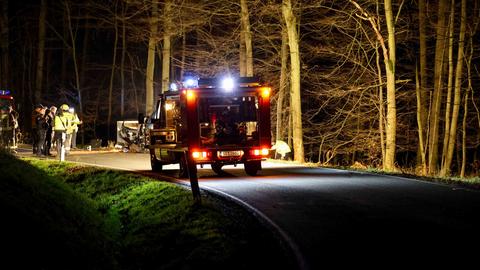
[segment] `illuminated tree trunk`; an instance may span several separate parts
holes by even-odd
[[[44,62],[44,53],[46,34],[46,22],[47,4],[47,0],[41,0],[41,4],[40,9],[38,34],[39,40],[38,39],[37,58],[36,80],[35,87],[34,97],[34,102],[37,103],[41,102],[42,88],[43,84]]]
[[[459,38],[458,51],[455,75],[455,88],[454,101],[451,122],[451,126],[449,134],[449,138],[448,149],[447,154],[445,158],[445,164],[441,170],[441,176],[446,176],[450,174],[450,169],[455,148],[455,143],[457,132],[457,125],[460,106],[461,100],[461,87],[463,71],[464,51],[464,46],[466,26],[466,0],[462,0],[461,5],[461,21]]]
[[[432,104],[430,112],[429,138],[428,157],[428,170],[429,174],[433,174],[437,173],[438,164],[438,152],[439,130],[439,121],[441,110],[441,103],[443,83],[444,58],[446,38],[446,26],[445,24],[448,5],[446,0],[439,0],[438,15],[436,30],[435,64],[434,69],[434,88]]]
[[[244,33],[245,32],[241,31],[240,36],[239,56],[239,69],[240,77],[245,77],[246,75],[246,57],[245,40]]]
[[[253,60],[252,39],[251,28],[250,24],[248,7],[247,2],[247,0],[241,0],[241,16],[242,28],[243,36],[245,44],[245,75],[248,77],[252,77],[254,73],[253,72]]]
[[[418,5],[419,11],[418,15],[419,19],[419,43],[420,51],[419,60],[420,64],[419,75],[419,80],[417,92],[417,113],[419,144],[419,148],[418,159],[421,163],[423,174],[427,175],[426,151],[427,151],[426,147],[428,144],[427,133],[428,127],[427,129],[428,120],[427,113],[429,105],[429,93],[427,89],[427,53],[426,30],[426,25],[425,18],[426,20],[425,0],[419,0]]]
[[[164,16],[164,32],[163,36],[162,59],[162,93],[168,91],[170,78],[170,71],[171,49],[171,31],[172,33],[171,24],[171,16],[172,4],[171,0],[165,1]]]
[[[8,0],[3,0],[1,5],[0,22],[0,61],[1,59],[0,68],[0,87],[8,88],[10,87],[9,82],[10,82],[9,75],[9,37],[8,14]]]
[[[291,68],[291,88],[290,107],[290,111],[292,118],[292,127],[294,158],[295,161],[300,162],[304,162],[304,152],[303,139],[302,118],[301,101],[300,82],[300,62],[299,37],[297,19],[293,12],[291,0],[283,0],[282,5],[282,13],[286,24],[288,36],[290,54]]]
[[[472,102],[475,107],[474,99],[471,73],[472,67],[472,60],[474,53],[474,49],[473,36],[475,35],[478,25],[480,17],[477,17],[474,21],[474,26],[470,29],[472,29],[469,33],[469,53],[466,65],[467,69],[468,87],[465,95],[464,106],[464,114],[462,126],[462,163],[461,168],[460,177],[465,177],[465,173],[467,157],[467,140],[466,142],[467,134],[467,121],[468,103],[470,94],[472,94]],[[475,154],[473,159],[475,162],[477,152],[475,150]],[[478,119],[479,123],[480,128],[480,116]],[[480,133],[478,133],[477,137],[480,137]],[[479,9],[474,8],[475,11]]]
[[[451,104],[453,88],[453,75],[454,71],[453,56],[453,43],[454,39],[453,35],[454,29],[455,1],[453,0],[451,2],[449,27],[448,34],[449,41],[448,44],[448,69],[447,90],[447,94],[445,114],[445,121],[444,138],[442,154],[442,167],[446,166],[445,165],[445,161],[447,154],[448,147],[449,141],[449,136],[451,120]]]
[[[276,140],[283,140],[283,131],[285,130],[285,126],[283,122],[283,113],[284,107],[283,107],[285,92],[287,81],[287,72],[288,50],[287,52],[288,41],[287,32],[282,28],[282,34],[281,57],[281,69],[280,76],[279,89],[277,101],[276,114],[277,119],[276,120]]]
[[[422,176],[427,174],[426,160],[425,143],[424,133],[423,128],[424,124],[422,116],[422,96],[419,77],[418,66],[416,68],[416,86],[417,108],[417,124],[418,128],[419,144],[418,142],[419,148],[419,152],[418,154],[420,158],[422,172]]]
[[[150,21],[150,35],[149,40],[147,60],[146,75],[146,100],[145,104],[146,104],[145,112],[148,117],[153,111],[154,97],[154,89],[153,85],[154,79],[155,57],[155,52],[157,36],[158,24],[158,3],[156,0],[152,0],[151,14]]]
[[[387,112],[386,135],[386,148],[384,170],[391,171],[395,169],[395,159],[396,137],[396,93],[395,76],[396,54],[395,31],[391,0],[385,0],[385,11],[388,34],[388,57],[385,61],[387,80]]]

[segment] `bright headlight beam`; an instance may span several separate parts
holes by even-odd
[[[222,88],[227,91],[229,92],[233,90],[234,86],[234,82],[233,78],[229,77],[225,78],[224,78],[221,83],[221,88]]]

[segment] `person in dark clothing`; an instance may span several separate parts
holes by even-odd
[[[51,106],[50,109],[47,109],[45,115],[46,121],[48,125],[46,132],[46,136],[43,150],[43,154],[47,156],[52,156],[51,152],[50,154],[51,145],[52,147],[53,129],[54,119],[57,109],[55,106]]]
[[[36,113],[35,118],[36,133],[37,137],[36,148],[36,155],[38,156],[42,156],[42,154],[45,142],[46,135],[48,127],[47,119],[45,113],[46,113],[46,109],[43,105],[39,105],[35,110]]]

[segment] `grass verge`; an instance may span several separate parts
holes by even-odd
[[[18,268],[61,269],[255,269],[263,268],[292,269],[293,263],[271,234],[252,217],[238,207],[213,199],[205,198],[200,206],[194,204],[189,191],[181,187],[128,173],[78,165],[72,163],[33,159],[20,160],[0,152],[0,167],[2,171],[0,185],[0,210],[3,215],[0,232],[2,250],[7,250],[0,264],[13,265]]]

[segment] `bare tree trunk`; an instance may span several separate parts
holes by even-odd
[[[386,0],[384,1],[388,35],[388,57],[385,61],[387,80],[387,115],[386,138],[386,153],[385,157],[384,170],[389,171],[393,171],[395,167],[396,133],[396,93],[395,76],[396,54],[396,50],[395,31],[391,0]]]
[[[250,24],[248,7],[247,2],[247,0],[241,0],[241,14],[242,30],[245,43],[246,73],[245,75],[248,77],[252,77],[254,73],[253,70],[253,60],[252,39],[251,28]]]
[[[429,140],[429,163],[429,174],[436,174],[438,165],[438,152],[439,130],[439,121],[441,110],[441,102],[443,83],[442,77],[444,68],[444,58],[446,38],[446,28],[445,24],[446,18],[446,14],[448,9],[447,0],[440,0],[438,10],[438,16],[436,30],[435,64],[434,71],[434,88],[432,104],[430,115]]]
[[[455,149],[455,142],[457,134],[457,124],[460,106],[461,98],[461,87],[463,70],[464,52],[464,46],[466,26],[466,0],[462,0],[461,5],[461,22],[459,40],[457,61],[456,65],[455,84],[455,89],[454,100],[451,123],[450,135],[447,154],[445,158],[445,164],[441,170],[441,176],[445,176],[450,174],[450,169],[453,156],[453,153]]]
[[[293,12],[291,0],[283,0],[282,5],[282,12],[287,28],[290,53],[291,69],[291,85],[290,112],[292,116],[294,160],[303,163],[304,159],[303,133],[302,124],[301,96],[300,81],[300,62],[299,37],[297,19]]]
[[[426,157],[424,133],[423,126],[424,128],[424,123],[422,117],[422,106],[421,101],[422,99],[421,94],[422,96],[419,77],[418,67],[416,67],[416,85],[417,107],[417,122],[418,128],[419,144],[418,142],[419,148],[419,155],[421,159],[421,163],[422,175],[426,175],[427,173]]]
[[[157,41],[158,19],[158,3],[156,0],[152,0],[151,14],[150,21],[150,35],[149,40],[147,61],[146,74],[146,94],[145,111],[146,115],[150,115],[153,111],[154,97],[154,89],[153,85],[154,81],[155,56],[155,50]]]
[[[454,71],[453,56],[453,43],[454,39],[453,35],[454,29],[455,2],[456,0],[451,0],[451,6],[450,10],[451,10],[450,16],[448,36],[449,40],[448,47],[448,69],[447,92],[447,96],[445,114],[445,123],[444,138],[442,156],[442,168],[445,164],[445,159],[447,154],[447,150],[449,141],[449,136],[451,120],[451,102],[453,89],[453,75]]]
[[[114,22],[114,29],[115,33],[113,49],[113,53],[111,70],[109,86],[108,99],[108,107],[107,128],[107,134],[108,140],[110,137],[110,129],[112,114],[112,105],[113,87],[114,79],[115,75],[117,51],[118,39],[118,24],[116,15],[116,11],[117,3],[115,3],[115,17],[113,18]]]
[[[72,55],[74,67],[75,77],[75,87],[77,92],[78,98],[79,111],[80,115],[83,115],[82,104],[82,98],[80,86],[80,80],[76,51],[76,37],[73,31],[72,24],[72,19],[70,11],[70,8],[67,1],[64,2],[65,8],[67,15],[68,26],[70,39],[72,50]]]
[[[427,151],[426,146],[428,145],[427,132],[427,127],[428,121],[427,112],[429,105],[429,92],[427,89],[427,53],[426,30],[426,24],[425,19],[426,17],[425,0],[418,0],[419,15],[419,35],[420,53],[419,57],[420,67],[419,73],[420,77],[420,92],[417,96],[417,108],[417,112],[419,115],[420,120],[422,124],[418,135],[423,137],[423,154],[420,150],[420,160],[422,163],[424,174],[426,174],[427,166],[426,162],[421,159],[426,157],[426,153]]]
[[[37,59],[36,80],[35,87],[34,102],[37,103],[41,102],[42,91],[43,81],[44,58],[44,54],[46,35],[46,22],[47,4],[47,0],[41,0],[41,4],[40,8],[38,36],[39,38],[38,42]]]
[[[462,163],[461,168],[460,177],[464,178],[465,176],[466,165],[467,157],[467,144],[466,140],[467,128],[468,103],[470,92],[472,95],[472,102],[475,107],[474,99],[472,81],[471,70],[472,64],[472,60],[474,53],[474,45],[473,38],[476,33],[480,17],[480,16],[474,20],[473,26],[469,34],[469,53],[466,65],[467,69],[468,86],[467,91],[465,95],[464,108],[464,114],[462,126],[463,133],[462,140]],[[477,4],[473,10],[477,10]],[[480,15],[480,10],[479,12],[477,15]],[[479,138],[480,137],[480,133],[478,133]],[[477,159],[474,157],[474,161]],[[475,155],[477,154],[475,151]]]
[[[281,33],[282,37],[281,54],[281,67],[280,76],[279,89],[277,101],[276,114],[277,119],[276,120],[276,140],[283,140],[283,135],[284,125],[282,124],[283,120],[283,111],[284,107],[283,107],[285,92],[287,77],[288,52],[287,49],[288,43],[288,39],[287,32],[283,28]]]
[[[9,68],[9,29],[8,20],[9,22],[8,15],[8,0],[3,0],[1,5],[0,22],[0,53],[1,53],[0,57],[1,61],[0,66],[0,86],[6,88],[10,87]]]
[[[125,63],[126,45],[126,24],[125,15],[128,3],[129,2],[124,2],[126,3],[122,3],[122,44],[121,59],[120,68],[121,88],[121,101],[120,108],[121,110],[120,115],[123,120],[125,109],[125,80],[124,67]]]
[[[382,160],[382,164],[386,163],[385,162],[385,130],[384,132],[385,125],[384,114],[385,116],[384,109],[385,111],[384,105],[384,101],[383,80],[382,72],[380,64],[380,54],[378,51],[378,47],[377,45],[375,49],[376,55],[376,62],[379,84],[378,90],[379,94],[379,126],[380,140],[381,148]]]
[[[180,80],[183,81],[184,79],[186,55],[186,34],[184,30],[182,33],[182,50],[181,59],[180,76]]]
[[[245,77],[246,75],[246,57],[245,38],[245,34],[243,30],[243,23],[241,26],[242,30],[240,34],[240,38],[239,55],[239,69],[240,77]]]
[[[171,50],[171,33],[172,35],[171,19],[172,1],[170,0],[165,1],[164,14],[164,29],[162,53],[162,93],[168,91],[170,78],[170,72]]]

